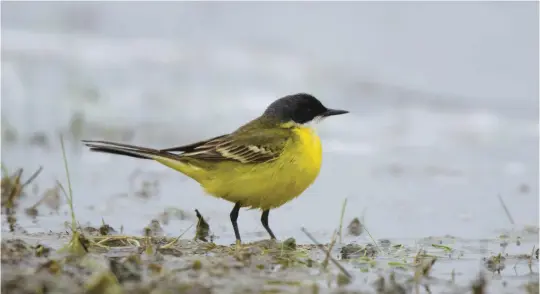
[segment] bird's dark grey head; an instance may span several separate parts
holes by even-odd
[[[328,109],[316,98],[310,94],[302,93],[290,95],[280,98],[269,105],[263,115],[264,116],[270,116],[278,118],[282,122],[288,122],[292,121],[301,124],[307,123],[317,118],[323,118],[329,116],[348,113],[348,111],[340,110]]]

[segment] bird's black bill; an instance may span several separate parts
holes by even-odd
[[[345,110],[327,109],[327,111],[323,113],[323,116],[326,117],[331,116],[345,114],[350,112]]]

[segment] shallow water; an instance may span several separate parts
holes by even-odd
[[[228,217],[233,204],[202,194],[198,184],[155,163],[89,153],[77,142],[81,139],[110,139],[157,147],[178,145],[228,132],[257,115],[277,96],[308,90],[330,107],[349,109],[349,115],[324,120],[318,127],[324,146],[324,165],[318,180],[301,197],[270,213],[270,225],[280,240],[293,236],[300,244],[310,242],[299,229],[304,226],[323,242],[327,242],[338,225],[343,199],[349,200],[344,219],[347,224],[353,217],[361,217],[375,239],[386,238],[409,244],[423,237],[450,235],[470,240],[494,239],[504,231],[538,225],[538,18],[526,4],[491,3],[467,4],[303,4],[159,4],[74,4],[2,3],[2,161],[9,169],[24,167],[26,177],[41,164],[45,169],[37,180],[41,192],[59,180],[66,183],[57,133],[65,133],[78,222],[97,226],[103,217],[113,228],[123,227],[126,233],[137,233],[166,208],[175,207],[190,213],[196,208],[208,219],[218,244],[231,244],[235,239]],[[58,215],[41,208],[37,223],[21,214],[19,224],[29,232],[63,231],[68,207],[63,205]],[[240,231],[246,242],[266,238],[258,211],[240,211]],[[144,180],[159,180],[158,193],[146,201],[134,196]],[[186,220],[173,220],[163,228],[169,236],[176,236],[196,221],[192,216]],[[452,263],[451,267],[461,267],[468,281],[478,271],[477,255],[468,262]],[[512,227],[497,198],[501,194],[516,223]],[[11,141],[4,131],[11,125],[18,137]],[[39,200],[37,194],[24,199],[24,208]],[[527,254],[534,240],[520,248]],[[369,242],[365,233],[354,241]],[[36,131],[46,138],[36,144]],[[451,271],[450,266],[440,270],[442,277]],[[504,280],[513,280],[509,269]],[[280,12],[283,20],[274,21]]]
[[[413,293],[415,285],[411,281],[415,272],[411,265],[417,253],[421,249],[431,256],[436,256],[437,260],[432,268],[428,278],[421,279],[421,284],[430,286],[428,292],[423,285],[418,293],[464,293],[469,291],[480,272],[484,272],[487,282],[486,293],[525,293],[524,286],[530,282],[538,284],[538,261],[534,258],[529,268],[528,259],[518,256],[537,243],[538,235],[514,232],[522,236],[520,245],[507,238],[508,244],[503,250],[506,257],[501,274],[486,272],[485,259],[501,252],[502,239],[482,240],[461,239],[449,236],[445,237],[433,237],[413,240],[395,239],[385,241],[389,246],[378,243],[383,252],[373,258],[363,259],[354,254],[344,259],[340,251],[344,245],[338,244],[334,247],[333,256],[340,259],[340,263],[352,277],[351,283],[339,289],[360,290],[372,293],[379,278],[386,277],[386,287],[390,287],[388,273],[394,273],[398,285],[407,289],[406,293]],[[168,255],[160,263],[166,270],[163,274],[174,272],[182,276],[183,268],[190,267],[194,260],[201,260],[207,269],[208,263],[233,268],[226,276],[212,276],[211,283],[207,280],[214,290],[220,289],[218,293],[237,293],[240,287],[259,287],[273,284],[282,285],[282,293],[297,293],[297,287],[315,284],[319,285],[321,293],[335,293],[330,290],[336,288],[336,275],[340,272],[334,265],[330,265],[330,271],[323,271],[320,266],[297,266],[282,268],[273,259],[267,260],[268,255],[253,255],[247,265],[237,266],[233,257],[221,250],[212,250],[205,254],[194,254],[193,248],[198,248],[203,244],[197,245],[184,239],[177,247],[183,254],[179,258]],[[19,238],[31,245],[42,244],[58,249],[68,243],[69,237],[64,234],[60,237],[56,234],[39,234],[29,235],[17,233],[13,234],[4,232],[4,239]],[[137,252],[137,248],[119,247],[110,249],[105,255],[93,254],[87,257],[99,263],[104,257],[127,257]],[[303,248],[310,258],[318,262],[325,258],[325,254],[317,248]],[[191,284],[201,280],[204,275],[188,275],[183,281]],[[44,262],[38,258],[29,258],[23,267]],[[262,263],[266,265],[265,275],[260,275],[261,271],[250,265]],[[232,282],[230,278],[236,279],[239,272],[243,272],[240,283]],[[435,248],[439,243],[452,249]],[[350,244],[351,238],[345,237],[342,242]],[[144,280],[152,278],[146,272]],[[51,258],[58,258],[58,254],[54,253]],[[244,244],[248,247],[262,245]],[[145,255],[140,258],[152,258]],[[395,249],[397,244],[402,249]],[[384,292],[388,293],[403,293],[401,292]]]

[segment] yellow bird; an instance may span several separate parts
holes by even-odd
[[[329,109],[313,96],[305,93],[300,93],[283,97],[270,104],[262,115],[239,128],[234,132],[184,146],[162,149],[155,149],[105,141],[82,141],[93,151],[122,155],[144,159],[151,159],[182,173],[198,182],[208,194],[227,200],[235,204],[230,215],[237,243],[241,241],[237,221],[240,208],[262,209],[261,223],[272,239],[276,238],[268,224],[269,210],[279,207],[297,197],[314,182],[320,171],[322,159],[322,148],[320,140],[314,130],[305,124],[313,121],[317,121],[329,116],[344,114],[349,111]]]

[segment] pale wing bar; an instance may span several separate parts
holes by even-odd
[[[195,159],[216,161],[225,160],[233,160],[245,163],[261,163],[270,161],[276,159],[280,153],[263,146],[247,145],[237,144],[233,141],[227,140],[228,138],[224,137],[209,141],[202,145],[195,147],[193,151],[181,154],[182,157],[190,157]]]

